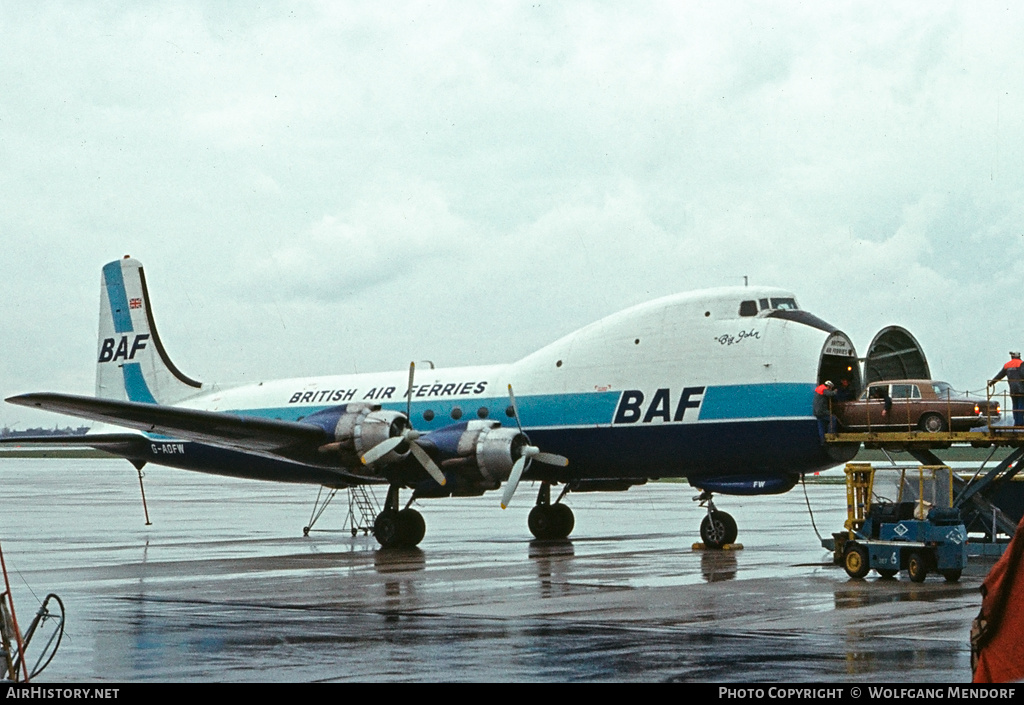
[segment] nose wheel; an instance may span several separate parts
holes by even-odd
[[[738,527],[733,517],[728,513],[718,510],[714,505],[711,493],[703,492],[697,499],[701,502],[701,506],[707,506],[707,513],[700,525],[700,534],[703,542],[707,548],[720,549],[729,544],[735,543],[738,533]]]

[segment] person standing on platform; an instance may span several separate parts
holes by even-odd
[[[831,403],[836,397],[837,392],[834,383],[830,381],[826,381],[817,387],[816,386],[813,407],[813,412],[818,422],[819,434],[821,445],[825,445],[825,433],[835,433],[835,427],[834,418],[831,412]]]
[[[1005,376],[1009,385],[1013,411],[1014,427],[1024,427],[1024,369],[1022,365],[1021,352],[1009,352],[1011,358],[993,379],[989,381],[989,387],[993,386]]]

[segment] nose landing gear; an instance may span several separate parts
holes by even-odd
[[[737,524],[731,515],[723,511],[717,510],[713,502],[712,493],[707,491],[703,491],[694,500],[700,502],[700,506],[706,506],[708,512],[700,524],[700,533],[702,540],[707,548],[721,549],[727,545],[735,543],[738,533]]]

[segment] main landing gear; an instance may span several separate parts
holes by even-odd
[[[566,486],[553,505],[550,500],[550,483],[542,482],[538,495],[536,505],[530,512],[528,518],[528,525],[532,534],[539,540],[562,540],[567,538],[574,528],[574,515],[570,508],[560,502],[569,487]]]
[[[383,508],[374,521],[373,533],[382,548],[413,548],[422,540],[425,534],[425,522],[421,514],[410,506],[415,498],[415,493],[411,498],[404,509],[399,510],[399,485],[390,485]]]
[[[702,540],[707,548],[720,549],[727,545],[735,542],[738,534],[737,524],[731,515],[723,511],[717,510],[713,502],[712,493],[707,491],[702,491],[700,495],[693,499],[700,502],[700,506],[707,506],[707,513],[700,525],[700,533]]]

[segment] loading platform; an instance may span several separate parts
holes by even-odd
[[[1017,448],[1024,447],[1024,427],[997,427],[990,430],[981,431],[939,432],[914,431],[858,432],[843,432],[825,435],[826,442],[830,444],[840,444],[861,443],[867,448],[879,448],[900,451],[912,448],[935,449],[947,448],[954,444],[969,445],[974,448],[1007,447]]]
[[[1012,482],[1019,474],[1024,480],[1024,427],[998,427],[966,432],[937,432],[911,431],[826,434],[825,439],[828,445],[845,445],[862,444],[865,449],[879,449],[895,464],[889,453],[906,452],[923,466],[950,466],[938,454],[957,446],[968,446],[975,449],[973,461],[958,460],[953,474],[954,508],[958,510],[969,533],[984,536],[980,543],[1005,544],[1003,537],[1012,537],[1024,513],[1024,481]]]

